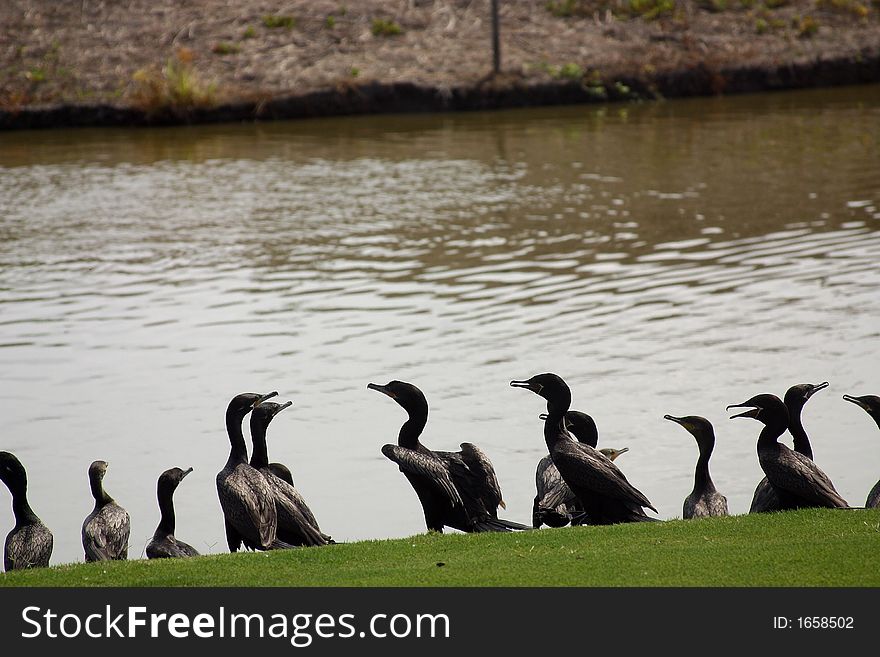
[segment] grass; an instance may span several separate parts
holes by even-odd
[[[8,573],[0,577],[0,586],[596,586],[880,586],[880,571],[875,564],[880,531],[880,510],[841,511],[812,509],[795,512],[649,524],[570,528],[506,534],[447,535],[427,534],[404,539],[362,542],[307,549],[264,553],[211,555],[189,559],[76,564]]]
[[[288,15],[264,15],[262,18],[263,25],[268,28],[280,28],[291,29],[295,24],[295,18]]]
[[[387,37],[400,35],[403,31],[399,24],[392,20],[378,18],[372,20],[371,31],[374,36],[382,36]]]
[[[190,50],[180,49],[174,57],[168,59],[166,65],[161,70],[149,69],[141,69],[134,74],[133,79],[135,87],[131,94],[132,101],[138,106],[150,111],[166,108],[183,109],[212,106],[216,103],[217,84],[202,79],[193,66],[193,56]]]

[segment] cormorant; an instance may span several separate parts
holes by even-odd
[[[275,475],[292,486],[295,486],[291,471],[289,469],[286,465],[278,462],[273,462],[268,465],[270,471]]]
[[[236,396],[229,402],[226,413],[226,428],[231,447],[229,457],[223,469],[217,474],[216,481],[219,500],[224,514],[227,543],[231,552],[235,552],[243,545],[252,550],[266,550],[290,547],[277,539],[277,514],[272,491],[265,477],[247,463],[247,452],[241,426],[244,416],[260,403],[278,394],[272,392],[265,395],[253,393],[243,393]]]
[[[789,416],[789,431],[793,438],[794,450],[813,460],[813,453],[809,439],[803,427],[801,415],[804,406],[813,394],[827,387],[829,382],[823,382],[818,384],[797,384],[792,386],[786,391],[784,400]],[[755,490],[749,512],[753,513],[786,510],[783,506],[776,491],[765,476],[758,485]]]
[[[848,504],[836,491],[831,481],[811,459],[779,443],[778,439],[789,425],[788,411],[782,400],[771,394],[760,394],[743,403],[731,405],[726,408],[750,408],[730,418],[744,417],[756,419],[765,425],[757,441],[757,451],[760,464],[770,482],[776,489],[782,503],[786,508],[805,507],[849,508]]]
[[[198,550],[174,537],[175,527],[175,514],[173,502],[173,495],[182,479],[194,470],[190,467],[186,471],[176,467],[167,470],[160,475],[157,484],[157,497],[161,515],[159,524],[151,540],[146,547],[146,554],[149,559],[198,556]]]
[[[853,396],[844,394],[843,399],[857,405],[867,412],[880,428],[880,396],[875,395]],[[870,491],[866,500],[865,507],[870,508],[880,507],[880,481],[878,481]]]
[[[53,547],[53,536],[50,530],[43,524],[30,507],[27,498],[27,478],[25,469],[16,456],[3,450],[0,454],[0,478],[8,488],[12,496],[12,507],[15,520],[15,526],[6,537],[4,549],[4,568],[7,572],[12,570],[48,566]]]
[[[314,516],[301,495],[292,484],[277,476],[272,470],[268,461],[266,435],[268,425],[275,416],[293,403],[289,401],[283,404],[271,402],[263,402],[256,406],[251,414],[250,425],[253,444],[253,450],[250,465],[261,473],[269,484],[274,498],[277,515],[277,535],[279,540],[293,546],[312,546],[325,545],[333,541],[330,537],[322,533]]]
[[[110,560],[127,560],[130,529],[130,518],[128,512],[123,508],[104,490],[102,482],[108,466],[107,462],[99,460],[90,465],[88,472],[91,491],[95,501],[95,508],[85,519],[82,526],[82,541],[87,562]]]
[[[580,502],[562,478],[549,454],[539,461],[536,470],[536,494],[533,504],[533,527],[538,528],[543,524],[553,527],[562,527],[571,522],[573,525],[589,523]],[[593,418],[586,413],[569,410],[565,415],[566,428],[580,442],[596,448],[598,441],[598,432]],[[610,447],[598,450],[613,461],[620,455],[628,451],[628,447],[617,450]],[[538,416],[542,420],[546,420],[548,414],[544,413]]]
[[[424,394],[414,385],[396,380],[384,385],[369,383],[366,388],[378,391],[394,399],[408,414],[408,420],[401,426],[397,445],[387,444],[382,447],[382,453],[397,464],[412,485],[422,505],[427,529],[442,532],[445,525],[465,532],[504,531],[531,529],[525,525],[497,518],[497,506],[505,507],[493,466],[484,453],[472,443],[462,443],[460,452],[434,452],[418,441],[427,421],[428,405]]]
[[[709,473],[709,461],[715,445],[715,438],[713,426],[706,418],[699,416],[676,417],[666,414],[663,419],[672,421],[682,426],[696,439],[699,449],[699,457],[696,464],[693,490],[686,498],[683,505],[683,515],[685,519],[728,515],[728,506],[726,497],[717,491]]]
[[[646,507],[656,511],[647,498],[628,482],[626,478],[611,460],[590,446],[573,440],[563,422],[571,402],[570,389],[560,377],[551,373],[535,375],[527,380],[516,380],[509,382],[512,387],[526,388],[547,400],[547,416],[544,427],[544,436],[552,459],[564,481],[581,502],[591,524],[613,524],[627,522],[654,521],[645,514],[642,507]]]

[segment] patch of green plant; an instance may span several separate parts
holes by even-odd
[[[637,16],[647,21],[651,21],[664,15],[670,15],[674,12],[675,6],[674,0],[625,0],[621,11],[626,15]]]
[[[861,18],[866,18],[870,12],[869,8],[857,0],[816,0],[816,6],[817,8],[840,13],[846,13]]]
[[[360,69],[357,67],[352,67],[349,72],[350,77],[355,78],[359,76],[360,74]]]
[[[796,17],[793,20],[793,26],[795,29],[799,38],[810,38],[818,32],[819,26],[819,22],[813,17],[808,15],[802,18]]]
[[[223,55],[236,54],[240,52],[241,48],[238,44],[225,42],[220,42],[215,44],[212,48],[212,52],[216,54]]]
[[[565,18],[574,16],[579,14],[583,15],[583,8],[578,0],[558,0],[547,2],[545,6],[546,8],[552,15]]]
[[[250,39],[256,37],[256,29],[252,26],[248,26],[242,34],[242,39]]]
[[[763,18],[759,17],[755,21],[755,32],[760,35],[767,33],[770,29],[768,21]]]
[[[764,5],[769,9],[774,9],[785,6],[789,4],[790,0],[764,0]]]
[[[264,15],[261,20],[266,28],[280,28],[291,29],[295,24],[295,18],[288,15]]]
[[[30,82],[38,84],[44,82],[48,79],[48,74],[45,68],[39,67],[32,67],[24,73],[25,78],[29,80]]]
[[[147,111],[153,111],[165,108],[170,109],[189,109],[212,106],[216,103],[217,84],[213,82],[206,82],[194,68],[192,52],[187,49],[180,49],[175,57],[169,58],[162,69],[148,68],[138,70],[133,76],[134,88],[131,94],[133,102]]]
[[[256,553],[212,554],[193,558],[79,563],[0,574],[0,586],[440,586],[547,586],[549,572],[554,586],[611,586],[880,587],[880,570],[876,566],[876,550],[880,536],[880,510],[805,509],[797,511],[651,523],[573,527],[513,533],[424,534],[402,539],[364,541],[313,548]],[[613,567],[609,567],[609,555],[613,555]]]
[[[724,12],[727,8],[727,0],[697,0],[697,6],[700,8],[713,13]]]
[[[371,26],[371,31],[374,36],[381,36],[385,37],[401,35],[403,31],[399,24],[392,20],[379,18],[373,18]]]
[[[336,24],[336,18],[331,14],[326,17],[324,24],[325,28],[332,30]]]

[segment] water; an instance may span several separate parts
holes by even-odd
[[[405,536],[425,531],[420,507],[405,478],[379,452],[406,417],[397,404],[365,386],[400,378],[422,387],[432,408],[423,441],[436,449],[455,449],[464,439],[478,443],[494,460],[511,519],[529,522],[536,462],[544,454],[539,397],[507,386],[510,380],[554,370],[571,384],[575,408],[592,413],[600,429],[600,445],[631,448],[617,463],[666,518],[678,516],[691,487],[697,444],[681,427],[661,419],[663,415],[703,414],[715,424],[718,441],[710,469],[735,514],[745,512],[761,474],[755,453],[756,421],[728,421],[724,406],[801,382],[832,382],[807,405],[803,418],[818,462],[852,504],[860,504],[880,474],[880,436],[868,415],[840,396],[880,392],[877,364],[880,292],[880,87],[870,87],[622,106],[558,108],[480,114],[370,117],[255,125],[141,130],[83,130],[1,134],[0,143],[0,402],[5,428],[0,448],[17,453],[29,471],[32,506],[56,535],[53,563],[81,560],[80,524],[92,507],[86,473],[92,459],[108,460],[107,489],[132,514],[131,557],[140,556],[156,525],[155,478],[169,466],[196,468],[177,491],[178,536],[204,552],[226,550],[214,479],[229,454],[222,415],[236,392],[276,390],[295,403],[269,426],[269,456],[287,464],[325,531],[340,540]],[[0,493],[0,529],[13,526],[8,493]]]

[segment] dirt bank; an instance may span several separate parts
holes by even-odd
[[[0,128],[11,128],[284,118],[366,112],[465,109],[724,93],[880,81],[880,0],[500,0],[502,73],[492,76],[489,0],[297,0],[285,2],[214,0],[75,0],[8,0],[0,5]]]

